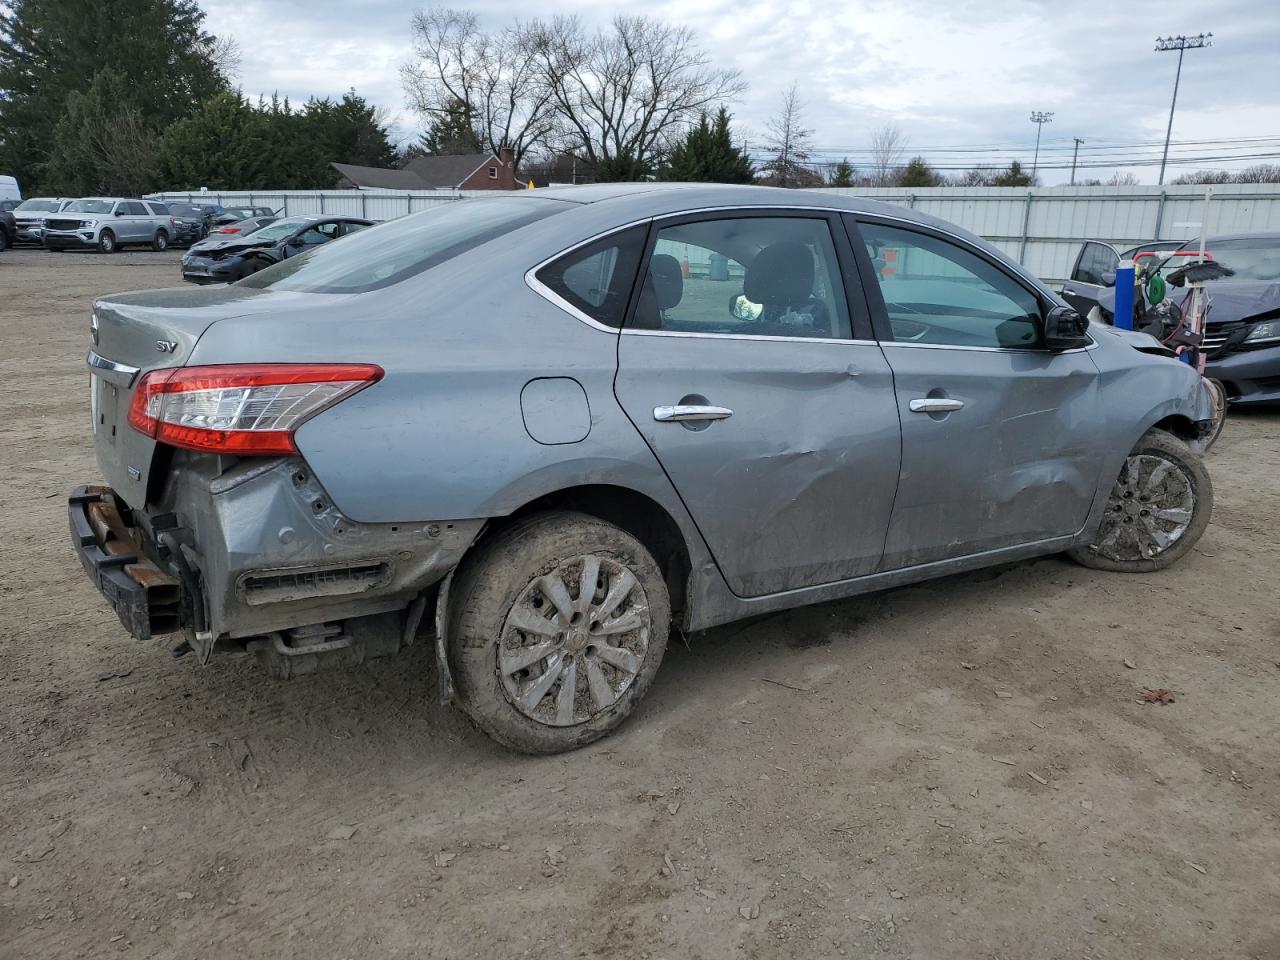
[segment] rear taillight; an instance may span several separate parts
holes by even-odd
[[[161,369],[144,374],[133,392],[128,417],[130,426],[157,441],[196,451],[245,455],[296,454],[293,432],[311,417],[382,378],[382,368],[368,364],[231,364]]]

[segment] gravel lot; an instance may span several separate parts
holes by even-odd
[[[104,256],[12,250],[0,256],[0,690],[0,958],[263,957],[313,960],[394,957],[911,958],[1280,958],[1280,599],[1280,411],[1233,415],[1210,461],[1218,498],[1214,521],[1195,553],[1170,572],[1133,577],[1095,573],[1054,558],[758,619],[673,643],[651,695],[620,734],[571,756],[533,760],[504,753],[435,700],[434,664],[424,650],[343,673],[275,683],[246,661],[217,659],[207,668],[129,638],[86,580],[69,545],[63,498],[73,484],[97,479],[87,424],[86,328],[93,295],[178,282],[177,255],[142,252]],[[1177,702],[1162,706],[1137,702],[1143,687],[1171,687]]]

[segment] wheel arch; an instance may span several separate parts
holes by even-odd
[[[673,622],[678,622],[688,602],[692,555],[684,533],[676,520],[664,506],[650,496],[632,488],[614,484],[601,483],[576,485],[549,492],[529,501],[508,515],[491,521],[486,529],[486,536],[532,514],[556,510],[570,510],[590,515],[619,527],[638,539],[653,556],[663,574],[671,599]]]

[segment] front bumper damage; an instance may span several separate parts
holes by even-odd
[[[162,494],[144,510],[131,510],[110,487],[81,487],[74,490],[68,504],[73,540],[87,573],[132,635],[141,639],[179,630],[204,661],[216,649],[234,652],[283,649],[298,642],[317,654],[336,647],[334,624],[406,611],[456,566],[483,526],[483,520],[363,524],[342,515],[301,458],[244,459],[224,469],[218,458],[175,451]]]

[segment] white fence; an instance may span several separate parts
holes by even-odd
[[[986,238],[1049,283],[1059,284],[1068,276],[1080,244],[1085,239],[1104,239],[1122,249],[1155,239],[1189,239],[1199,235],[1205,186],[1179,186],[1004,188],[828,188],[822,191],[868,197],[930,213]],[[384,220],[473,196],[493,196],[493,191],[450,191],[412,192],[360,190],[170,193],[155,195],[164,200],[269,206],[285,215],[341,214]],[[1280,231],[1280,184],[1216,185],[1209,211],[1209,233]]]
[[[1197,185],[1172,186],[1008,188],[831,188],[827,191],[860,196],[916,209],[951,222],[987,239],[1048,283],[1057,285],[1068,277],[1082,240],[1090,239],[1106,240],[1122,250],[1154,239],[1178,240],[1199,237],[1206,187]],[[1208,215],[1209,234],[1267,231],[1280,231],[1280,185],[1276,184],[1215,185]]]

